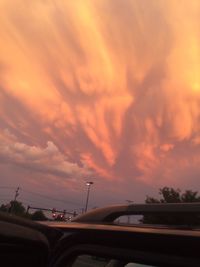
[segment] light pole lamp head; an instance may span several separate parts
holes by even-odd
[[[92,182],[86,182],[87,187],[88,186],[90,186],[95,183]]]

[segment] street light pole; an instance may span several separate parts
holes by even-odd
[[[126,201],[129,205],[134,202],[131,200],[126,200]],[[130,216],[128,214],[127,220],[128,218],[127,223],[130,224]]]
[[[94,182],[86,182],[87,190],[87,195],[85,208],[85,212],[87,212],[87,209],[89,200],[90,188],[93,183]]]

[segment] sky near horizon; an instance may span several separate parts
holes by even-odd
[[[143,202],[146,195],[153,195],[161,186],[167,186],[184,189],[200,190],[200,0],[194,0],[71,0],[67,1],[61,0],[0,0],[0,179],[0,186],[20,187],[28,191],[40,193],[51,197],[60,198],[73,203],[84,203],[86,190],[84,182],[89,180],[94,182],[91,193],[92,207],[109,203],[124,202],[128,199],[137,202]],[[28,195],[27,201],[34,200],[34,196]],[[50,205],[41,201],[40,205]]]

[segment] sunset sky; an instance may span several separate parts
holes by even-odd
[[[32,1],[22,0],[0,0],[0,190],[0,202],[13,197],[16,186],[21,188],[19,199],[27,204],[80,210],[84,206],[86,194],[85,181],[94,181],[91,191],[90,207],[116,203],[125,203],[126,199],[142,203],[147,195],[156,195],[160,187],[167,186],[183,189],[200,190],[200,0],[194,0],[36,0]],[[39,198],[39,194],[50,198]]]

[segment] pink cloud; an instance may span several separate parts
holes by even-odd
[[[53,142],[48,141],[46,147],[42,148],[42,147],[31,146],[23,143],[16,142],[14,137],[8,130],[4,130],[5,135],[1,136],[0,143],[0,157],[2,162],[7,163],[11,165],[17,165],[32,172],[41,173],[46,173],[46,175],[49,175],[65,177],[69,179],[77,179],[82,177],[91,175],[91,171],[84,165],[80,166],[76,163],[70,162],[65,155],[62,154]]]
[[[99,1],[95,0],[56,2],[33,1],[30,5],[24,0],[13,1],[7,0],[1,2],[0,19],[0,34],[3,41],[0,45],[0,147],[1,167],[5,174],[7,168],[17,169],[15,179],[20,181],[20,173],[24,178],[29,170],[31,174],[30,184],[39,183],[38,174],[43,178],[43,189],[45,185],[45,179],[61,187],[68,186],[75,191],[75,183],[91,177],[103,187],[105,182],[112,189],[114,182],[125,191],[120,194],[126,195],[139,188],[150,188],[174,184],[178,186],[191,185],[199,188],[199,151],[200,81],[199,77],[200,65],[200,54],[199,15],[197,11],[200,7],[198,0],[182,4],[171,1],[145,1]],[[115,188],[117,194],[121,191]]]

